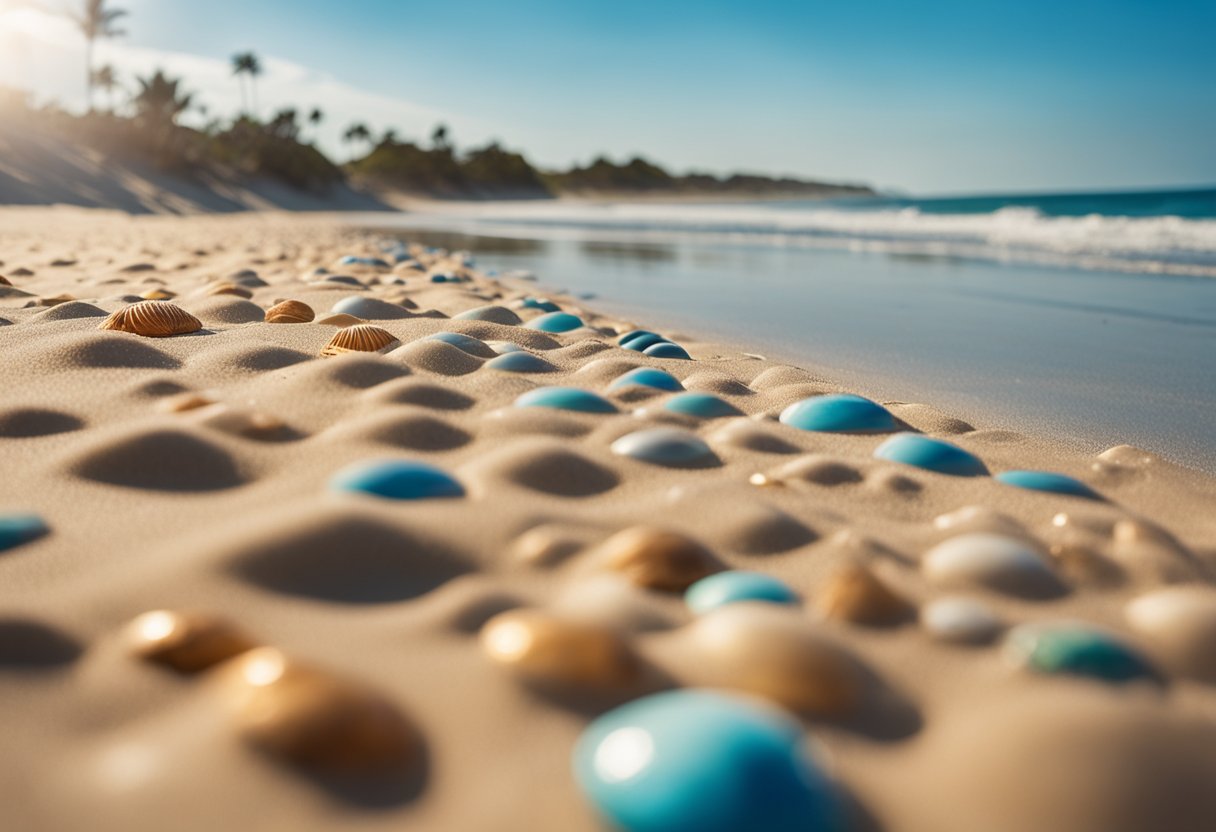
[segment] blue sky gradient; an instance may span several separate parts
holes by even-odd
[[[221,58],[246,48],[328,73],[348,84],[454,115],[457,141],[498,137],[544,164],[563,165],[604,153],[618,158],[639,152],[674,168],[741,169],[864,181],[919,193],[1139,187],[1216,184],[1216,3],[1208,0],[1112,0],[993,2],[871,0],[867,3],[692,0],[591,2],[410,2],[406,0],[238,0],[120,0],[131,11],[128,44]],[[422,137],[430,125],[386,123],[369,111],[368,122]]]

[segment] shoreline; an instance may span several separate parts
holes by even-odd
[[[0,511],[35,511],[50,532],[0,554],[0,600],[13,649],[0,651],[0,687],[15,718],[0,782],[15,828],[144,829],[174,818],[184,829],[394,827],[601,830],[593,802],[573,780],[569,756],[593,717],[661,689],[729,688],[781,704],[818,748],[854,830],[941,832],[981,829],[996,806],[1013,828],[1036,828],[1039,810],[1078,821],[1072,832],[1133,832],[1137,818],[1189,812],[1197,823],[1216,822],[1205,790],[1177,792],[1175,774],[1216,764],[1210,663],[1181,652],[1186,627],[1144,625],[1129,606],[1186,583],[1214,610],[1216,480],[1124,445],[1096,455],[999,429],[976,428],[927,403],[877,402],[893,421],[847,432],[800,429],[777,418],[794,404],[850,391],[810,371],[665,331],[691,358],[663,358],[621,348],[617,338],[641,325],[569,295],[545,295],[584,324],[561,332],[537,329],[536,283],[491,278],[457,256],[416,247],[397,265],[391,237],[324,217],[127,217],[6,214],[0,309],[0,379],[12,394],[0,412],[0,443],[12,472],[0,493]],[[257,643],[377,692],[418,731],[409,777],[368,792],[380,769],[353,783],[311,775],[290,759],[250,747],[225,667],[187,675],[134,656],[124,634],[135,616],[163,608],[226,616]],[[763,571],[791,587],[795,602],[694,615],[679,591],[623,567],[608,543],[622,530],[657,525],[700,542],[709,553],[698,568]],[[590,687],[559,660],[520,667],[487,648],[482,629],[500,613],[527,609],[563,633],[599,632],[643,668],[619,683],[610,667]],[[1149,675],[1122,683],[1018,665],[1011,653],[1029,625],[1099,631],[1168,681],[1168,696]],[[424,460],[460,487],[429,499],[389,499],[338,487],[337,473],[372,459]],[[198,320],[199,330],[161,339],[97,328],[139,294],[161,292]],[[266,324],[265,312],[286,297],[309,305],[318,316],[353,314],[394,337],[381,352],[317,356],[351,321]],[[874,455],[901,430],[951,443],[981,464],[966,476]],[[988,635],[969,647],[952,642],[926,612],[960,595],[990,615]],[[1098,496],[1048,492],[1009,485],[995,476],[1029,468],[1077,477]],[[680,392],[616,384],[626,372],[645,367],[671,374],[692,411],[668,409]],[[1063,791],[1041,763],[1066,748],[1076,753],[1089,779]],[[525,403],[550,385],[594,393],[583,411]],[[939,547],[974,535],[967,567]],[[791,658],[809,649],[834,658],[808,672]],[[873,604],[899,614],[878,624],[866,617]],[[861,581],[860,606],[837,603]],[[675,445],[636,438],[657,429]],[[978,766],[976,743],[993,752]]]

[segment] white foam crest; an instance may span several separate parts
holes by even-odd
[[[518,235],[520,228],[545,236],[578,236],[590,232],[599,237],[661,239],[693,237],[780,245],[821,246],[1005,260],[1041,261],[1095,268],[1216,276],[1216,220],[1173,217],[1135,217],[1093,215],[1072,217],[1046,216],[1033,208],[1006,207],[991,213],[953,214],[925,213],[913,207],[850,211],[836,206],[784,207],[761,204],[596,203],[562,202],[493,203],[442,210],[447,217],[458,216],[494,233]]]

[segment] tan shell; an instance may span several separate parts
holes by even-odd
[[[159,610],[140,615],[128,625],[126,636],[131,653],[145,660],[167,666],[181,673],[198,673],[257,646],[256,642],[227,619],[207,614]]]
[[[318,324],[343,328],[360,324],[365,322],[364,319],[344,313],[330,313],[314,320]]]
[[[480,637],[482,648],[492,661],[509,669],[525,680],[537,684],[562,688],[588,689],[623,688],[637,682],[641,676],[641,662],[625,640],[612,629],[559,617],[539,610],[510,610],[494,617],[483,626]]]
[[[420,762],[422,747],[421,735],[395,704],[375,690],[320,669],[295,662],[276,649],[265,647],[243,653],[216,670],[215,685],[232,709],[238,733],[247,742],[262,751],[293,764],[319,770],[363,772],[395,770]]]
[[[281,301],[268,309],[265,316],[265,322],[275,324],[287,324],[312,322],[315,317],[314,310],[305,303],[291,299]]]
[[[123,331],[147,337],[167,337],[195,332],[202,329],[201,321],[174,303],[166,301],[141,301],[114,312],[99,325],[98,329]]]
[[[685,535],[659,528],[639,526],[626,529],[612,536],[600,546],[596,558],[607,569],[621,573],[637,586],[665,592],[683,592],[693,583],[724,568],[715,556],[699,542]]]
[[[379,352],[398,342],[397,338],[385,329],[369,324],[359,324],[339,330],[319,354],[326,357],[351,352]]]
[[[53,307],[71,301],[76,300],[75,296],[65,293],[59,295],[46,297],[41,297],[38,302],[40,306]]]
[[[891,626],[910,620],[915,616],[915,607],[864,566],[855,565],[844,568],[829,578],[822,590],[817,606],[820,613],[825,617],[870,626]]]
[[[216,400],[207,394],[190,391],[186,391],[161,399],[157,404],[157,410],[168,413],[179,413],[207,407],[216,404]]]
[[[146,300],[152,300],[157,301],[170,300],[177,296],[175,292],[161,288],[152,288],[142,293],[141,297]]]
[[[839,717],[855,712],[860,706],[864,690],[864,680],[859,663],[847,652],[819,635],[812,623],[798,613],[765,603],[735,603],[713,610],[692,623],[683,634],[688,678],[681,681],[697,685],[732,688],[764,697],[806,716]]]
[[[231,295],[247,299],[252,298],[252,292],[247,288],[231,283],[220,283],[209,287],[204,294],[211,296],[218,295]]]

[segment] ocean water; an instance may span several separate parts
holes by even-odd
[[[1057,438],[1097,451],[1121,443],[1135,444],[1186,465],[1216,473],[1216,190],[1184,194],[1063,196],[718,205],[588,204],[583,203],[450,205],[435,213],[351,217],[351,222],[379,227],[402,239],[472,251],[482,269],[525,270],[537,276],[537,293],[559,289],[595,297],[593,305],[652,327],[732,343],[826,374],[860,393],[888,400],[926,402],[980,425]],[[1129,214],[1092,213],[1097,204]]]
[[[785,247],[828,248],[996,261],[1037,263],[1091,269],[1216,277],[1216,188],[1179,191],[912,198],[891,197],[812,201],[738,202],[733,203],[567,202],[488,203],[447,207],[442,212],[450,226],[504,236],[541,236],[554,239],[593,235],[603,239],[673,242],[696,240]]]

